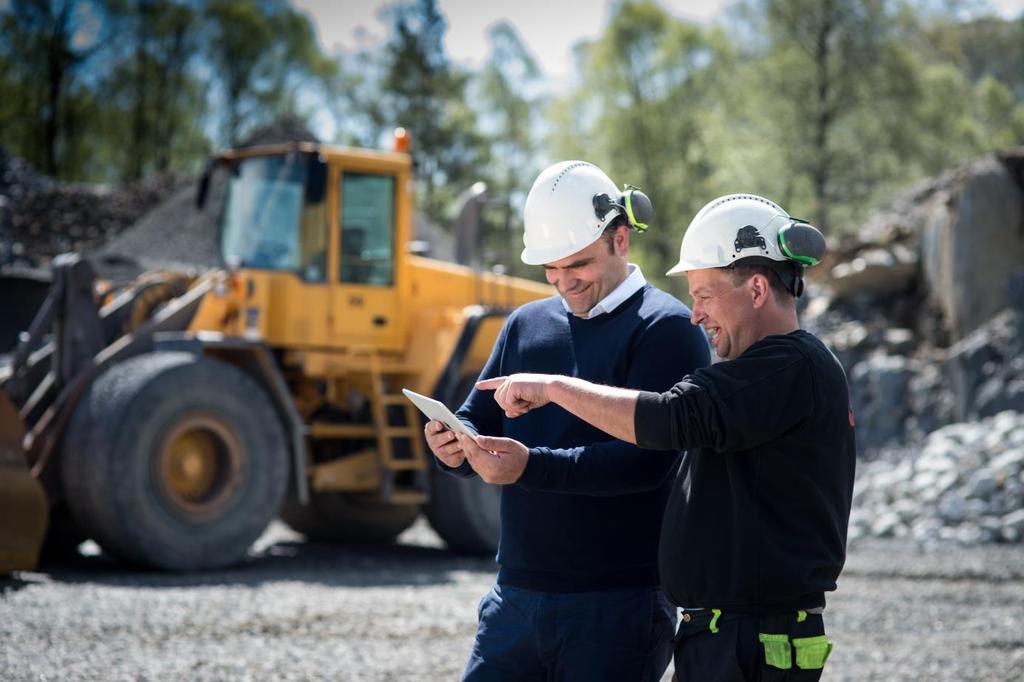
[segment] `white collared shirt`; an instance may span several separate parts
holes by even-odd
[[[588,319],[613,311],[626,300],[642,288],[646,284],[646,280],[639,266],[630,262],[627,267],[627,277],[610,293],[595,305],[584,317]],[[567,313],[572,311],[569,306],[563,297],[562,304]]]

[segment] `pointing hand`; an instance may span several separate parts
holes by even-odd
[[[547,388],[557,377],[553,375],[537,374],[516,374],[506,377],[496,377],[477,382],[475,387],[479,390],[495,390],[495,399],[505,412],[508,417],[513,418],[521,416],[533,409],[540,407],[550,402],[547,392]]]

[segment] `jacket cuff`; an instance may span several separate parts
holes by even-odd
[[[547,459],[551,451],[547,448],[530,448],[526,466],[523,472],[516,483],[526,489],[532,489],[542,485],[547,472]]]
[[[467,478],[475,475],[475,472],[467,461],[463,461],[461,465],[457,467],[450,467],[435,456],[431,454],[437,467],[444,472],[458,477]]]
[[[658,445],[664,441],[664,432],[666,428],[666,421],[664,416],[662,397],[660,393],[645,391],[640,391],[637,397],[634,414],[634,435],[638,447],[656,449]]]

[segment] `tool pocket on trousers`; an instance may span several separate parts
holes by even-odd
[[[759,638],[764,650],[765,662],[769,666],[781,669],[790,669],[792,666],[792,659],[791,648],[788,635],[784,634],[773,634],[759,633]]]
[[[828,639],[826,635],[813,636],[815,637],[795,638],[791,642],[796,652],[796,666],[801,669],[822,669],[831,653],[833,645]]]

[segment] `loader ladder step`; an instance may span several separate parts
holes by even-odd
[[[361,424],[357,423],[345,424],[322,422],[313,422],[309,428],[309,435],[316,439],[376,439],[377,431],[373,424]]]
[[[385,427],[380,430],[383,436],[392,438],[403,437],[412,437],[420,435],[421,431],[419,428],[413,427],[400,426],[398,427]]]
[[[366,353],[366,362],[363,366],[370,379],[370,406],[380,460],[383,469],[381,495],[385,500],[398,504],[419,504],[427,501],[427,482],[430,466],[425,445],[419,411],[397,390],[414,382],[418,372],[415,368],[390,366],[382,367],[380,356],[371,351]]]

